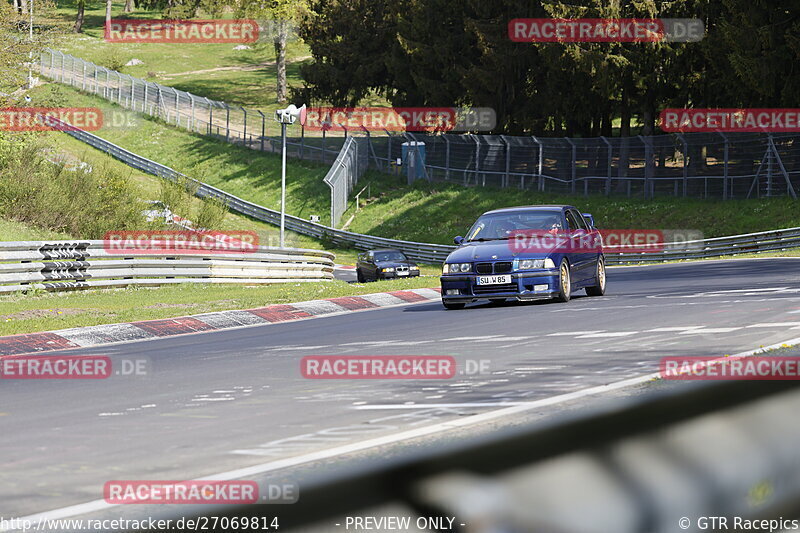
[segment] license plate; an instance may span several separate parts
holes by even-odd
[[[407,276],[409,275],[409,271],[398,271],[396,272],[397,276]]]
[[[477,285],[487,285],[506,284],[511,283],[511,275],[500,275],[496,276],[477,276]]]

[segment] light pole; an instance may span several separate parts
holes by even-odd
[[[33,44],[33,6],[34,0],[29,0],[29,38],[30,42],[29,45],[32,46]],[[29,69],[28,84],[28,88],[33,88],[34,83],[32,74],[33,60],[33,53],[32,49],[29,53]]]
[[[300,124],[304,125],[306,117],[306,106],[302,105],[299,109],[293,104],[284,109],[276,110],[276,119],[281,125],[282,149],[281,189],[281,205],[280,228],[280,248],[285,248],[285,208],[286,186],[286,125],[293,124],[299,119]]]

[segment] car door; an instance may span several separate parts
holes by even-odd
[[[366,257],[365,267],[363,270],[364,274],[369,278],[377,278],[377,269],[376,269],[374,252],[370,251],[371,252],[367,252]]]
[[[570,262],[573,266],[573,271],[572,275],[573,283],[578,284],[587,280],[593,277],[594,273],[593,269],[595,256],[588,240],[590,236],[588,227],[583,219],[576,211],[570,209],[565,212],[568,228],[571,239],[571,246],[569,254]]]

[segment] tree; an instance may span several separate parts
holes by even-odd
[[[85,4],[86,0],[77,0],[77,14],[75,23],[73,27],[73,33],[82,33],[82,27],[84,22],[85,12]]]
[[[373,90],[386,91],[400,91],[397,87],[401,81],[394,78],[388,67],[389,59],[396,54],[404,56],[396,37],[398,9],[392,0],[311,0],[309,8],[299,27],[299,35],[311,48],[313,63],[301,65],[300,72],[304,80],[309,86],[309,97],[340,106],[355,106]]]
[[[105,21],[107,27],[110,23],[111,19],[112,5],[112,0],[106,0]]]
[[[252,18],[266,22],[260,25],[261,31],[266,31],[268,39],[272,39],[276,60],[276,86],[277,102],[282,103],[287,102],[286,50],[290,27],[304,17],[308,10],[308,0],[234,0],[236,16]]]
[[[30,59],[38,57],[45,46],[51,46],[58,34],[59,28],[54,26],[34,25],[33,39],[29,39],[29,13],[19,13],[17,8],[8,2],[0,2],[0,108],[18,105],[23,96],[20,90],[25,84],[28,73]],[[55,7],[47,0],[38,0],[35,15],[39,17],[50,17],[54,16]]]
[[[800,3],[794,0],[721,0],[722,8],[719,21],[709,39],[709,73],[712,79],[724,80],[724,87],[717,86],[706,95],[708,99],[718,103],[721,95],[727,103],[719,102],[726,107],[795,107],[800,89],[800,71],[797,67],[800,62]],[[723,50],[725,54],[715,54],[713,48]]]
[[[127,13],[131,13],[133,11],[134,7],[134,0],[126,0],[123,12]]]

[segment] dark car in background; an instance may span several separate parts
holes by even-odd
[[[377,250],[372,250],[359,254],[356,266],[357,282],[363,282],[373,280],[401,278],[419,276],[420,272],[417,264],[409,259],[402,251],[394,249],[381,249]]]
[[[590,214],[580,214],[576,208],[566,205],[543,205],[499,209],[483,213],[465,236],[453,239],[459,247],[450,253],[443,266],[441,281],[443,305],[449,309],[461,309],[467,303],[485,299],[495,302],[502,302],[508,299],[525,300],[554,299],[564,302],[569,300],[573,291],[584,288],[589,296],[600,296],[605,293],[606,283],[605,262],[602,247],[602,240]]]

